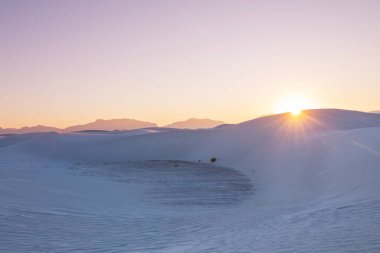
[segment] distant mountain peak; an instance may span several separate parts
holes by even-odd
[[[128,130],[144,128],[152,127],[156,127],[158,126],[154,123],[148,122],[131,119],[121,118],[123,119],[111,119],[107,120],[103,119],[98,119],[93,122],[81,125],[72,126],[65,129],[63,130],[66,132],[84,131],[87,130],[104,130],[108,131],[119,130]]]
[[[18,129],[16,128],[4,128],[6,129],[0,128],[0,134],[22,134],[29,133],[48,132],[59,132],[61,129],[58,128],[41,125],[37,125],[35,126],[30,126],[32,127],[26,126],[22,127]]]
[[[165,126],[163,127],[171,128],[175,128],[192,129],[209,128],[213,128],[220,125],[225,124],[225,122],[221,121],[214,120],[206,118],[201,119],[199,118],[189,118],[189,119],[182,121],[175,122]]]

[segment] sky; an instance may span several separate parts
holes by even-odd
[[[155,122],[161,125],[191,117],[208,118],[235,123],[276,112],[281,101],[298,97],[306,98],[311,108],[337,108],[367,111],[380,109],[380,0],[232,0],[228,1],[218,0],[156,0],[64,0],[0,0],[0,127],[17,127],[40,124],[61,127],[89,122],[96,119],[131,118]]]

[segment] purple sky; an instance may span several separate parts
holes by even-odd
[[[0,0],[0,127],[19,127],[25,125],[43,124],[61,127],[91,121],[97,118],[133,118],[152,121],[162,124],[191,117],[206,117],[233,122],[243,121],[259,115],[274,112],[279,101],[287,97],[300,96],[307,98],[316,107],[334,107],[368,111],[380,108],[380,0],[321,0],[203,1],[174,1],[51,0],[47,1],[33,0]]]

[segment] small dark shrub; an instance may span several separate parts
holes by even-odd
[[[216,157],[212,157],[210,160],[211,163],[212,161],[212,163],[217,161],[217,158]]]

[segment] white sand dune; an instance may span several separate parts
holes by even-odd
[[[59,134],[51,133],[8,136],[0,138],[0,252],[93,252],[102,250],[108,252],[380,252],[380,115],[350,111],[329,109],[305,111],[301,117],[295,118],[287,114],[275,115],[221,128],[198,130],[134,130],[115,134],[91,133]],[[217,157],[216,163],[208,164],[211,157]]]

